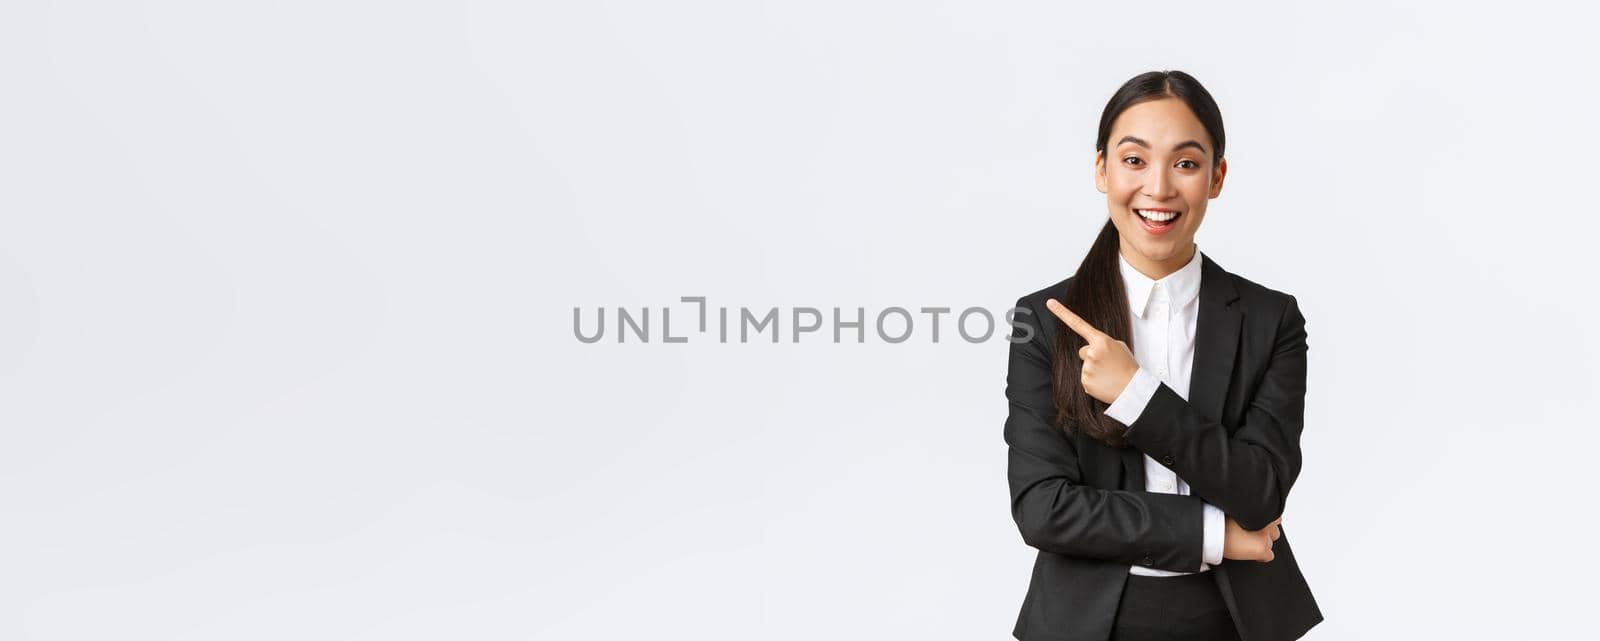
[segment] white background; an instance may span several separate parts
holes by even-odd
[[[1592,626],[1596,356],[1597,96],[1592,14],[1542,3],[1219,7],[1213,3],[903,2],[6,2],[0,20],[0,639],[1008,639],[1033,563],[1008,514],[1003,390],[1007,342],[912,341],[833,345],[824,332],[797,343],[580,343],[572,333],[572,308],[680,306],[678,296],[706,296],[714,307],[1008,307],[1017,297],[1071,274],[1107,213],[1089,173],[1097,116],[1119,84],[1147,69],[1184,69],[1207,85],[1224,111],[1231,174],[1197,241],[1223,267],[1300,298],[1311,344],[1303,470],[1283,522],[1326,619],[1307,639],[1576,637]]]

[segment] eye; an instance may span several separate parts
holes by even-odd
[[[1198,168],[1199,166],[1198,164],[1191,160],[1186,159],[1179,162],[1180,167],[1187,169]],[[1189,167],[1183,167],[1183,163],[1188,163]]]
[[[1143,160],[1135,156],[1132,156],[1125,158],[1123,162],[1137,167]]]

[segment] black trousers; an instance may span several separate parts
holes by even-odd
[[[1213,576],[1208,571],[1194,574],[1160,577],[1130,574],[1125,585],[1113,627],[1111,641],[1240,641],[1237,630]]]

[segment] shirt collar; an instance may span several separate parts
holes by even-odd
[[[1131,310],[1138,318],[1144,318],[1148,306],[1151,300],[1159,296],[1169,301],[1171,309],[1180,309],[1185,306],[1198,295],[1201,279],[1202,254],[1197,246],[1190,261],[1178,270],[1158,280],[1153,280],[1136,269],[1119,253],[1119,262]],[[1154,285],[1159,282],[1161,286],[1159,290]]]

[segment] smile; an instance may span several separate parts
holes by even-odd
[[[1153,234],[1160,234],[1170,229],[1183,214],[1183,212],[1168,210],[1134,209],[1145,229]]]

